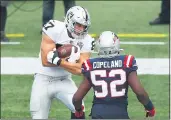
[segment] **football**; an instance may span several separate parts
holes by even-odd
[[[58,55],[60,58],[65,58],[71,55],[72,48],[74,46],[75,48],[78,48],[73,45],[70,44],[65,44],[60,47],[57,50]],[[74,49],[77,50],[77,49]],[[77,51],[74,51],[77,52]]]

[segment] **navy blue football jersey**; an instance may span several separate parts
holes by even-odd
[[[117,56],[110,58],[95,58],[89,59],[85,61],[84,62],[82,66],[82,74],[88,79],[92,86],[94,90],[94,98],[93,102],[96,103],[105,103],[119,104],[119,103],[127,105],[127,98],[128,84],[127,79],[130,72],[135,71],[138,69],[134,56],[130,55],[119,55],[121,56]]]

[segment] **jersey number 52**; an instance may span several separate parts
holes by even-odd
[[[108,74],[106,70],[99,70],[91,71],[91,79],[94,86],[100,86],[102,87],[102,91],[101,92],[95,91],[95,96],[98,98],[102,98],[106,97],[109,93],[109,89],[110,91],[111,97],[120,97],[125,95],[125,89],[124,87],[121,91],[117,91],[116,86],[119,85],[123,85],[126,81],[126,75],[125,71],[121,69],[116,69],[118,70],[114,69],[116,70],[111,70]],[[108,77],[112,77],[114,78],[116,74],[119,74],[120,75],[120,79],[116,80],[116,79],[112,81],[109,83],[108,83],[104,80],[96,80],[96,77],[97,75],[101,77],[102,78]]]

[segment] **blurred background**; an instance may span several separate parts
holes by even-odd
[[[156,107],[157,113],[155,119],[168,119],[169,117],[169,64],[169,31],[170,15],[169,18],[169,22],[166,14],[163,15],[161,11],[170,11],[170,3],[165,3],[164,8],[162,6],[162,1],[75,1],[74,4],[82,6],[88,9],[91,17],[91,26],[89,32],[93,37],[97,37],[102,31],[110,30],[118,34],[121,42],[121,46],[124,50],[123,54],[130,54],[135,56],[138,62],[140,78],[145,88],[149,94]],[[41,39],[41,35],[40,33],[43,22],[42,18],[43,14],[43,1],[12,1],[7,5],[2,4],[1,0],[1,28],[4,25],[2,15],[4,16],[6,8],[6,25],[4,30],[1,30],[1,118],[30,118],[29,105],[31,87],[33,80],[33,75],[36,68],[36,61],[39,52]],[[129,103],[128,107],[130,118],[135,119],[140,118],[144,118],[145,114],[143,106],[138,101],[130,89],[129,94]],[[50,114],[50,118],[65,119],[70,118],[70,111],[59,101],[54,101],[51,108]],[[56,1],[54,4],[55,8],[54,13],[54,19],[63,21],[65,16],[66,8],[63,1]],[[87,118],[89,113],[90,113],[93,93],[89,92],[85,99]],[[78,85],[82,78],[78,76],[73,76],[73,78]],[[96,55],[95,51],[92,56],[93,57],[97,56]]]

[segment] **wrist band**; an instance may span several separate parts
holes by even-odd
[[[154,107],[150,99],[149,102],[145,105],[144,106],[146,110],[152,110]]]
[[[75,110],[78,111],[78,112],[83,110],[81,109],[83,108],[80,108]]]

